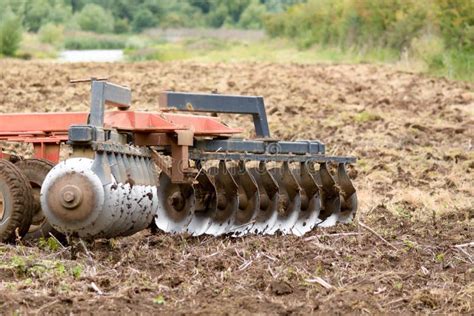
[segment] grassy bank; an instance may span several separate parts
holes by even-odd
[[[356,46],[345,48],[333,45],[313,45],[307,48],[301,48],[292,41],[287,39],[269,39],[253,42],[208,39],[202,38],[193,38],[171,43],[163,42],[140,48],[127,49],[126,53],[130,61],[137,61],[156,60],[161,61],[184,60],[191,60],[203,62],[234,62],[257,61],[292,63],[385,63],[407,70],[427,73],[452,79],[468,81],[474,81],[474,55],[465,52],[453,50],[444,50],[433,57],[434,51],[428,51],[417,55],[407,52],[403,53],[391,48],[361,48]]]
[[[98,34],[87,32],[62,33],[58,35],[51,30],[51,34],[24,34],[17,56],[26,59],[56,58],[60,50],[67,49],[79,50],[90,49],[123,49],[129,62],[154,60],[158,61],[191,60],[202,62],[242,62],[251,61],[293,63],[382,63],[390,64],[405,70],[425,72],[438,76],[444,76],[451,79],[474,81],[474,55],[466,52],[441,48],[434,44],[432,39],[424,39],[414,44],[411,51],[401,52],[393,48],[383,47],[360,47],[356,46],[344,47],[328,44],[314,44],[308,47],[302,47],[293,40],[284,38],[267,38],[260,36],[247,39],[245,34],[235,35],[235,30],[227,30],[234,35],[225,37],[225,31],[221,31],[216,35],[203,30],[199,32],[194,31],[165,38],[160,32],[149,32],[136,35],[130,35]]]
[[[190,60],[204,62],[237,62],[254,61],[292,63],[309,63],[332,62],[342,63],[379,62],[396,62],[396,56],[393,52],[386,50],[372,51],[368,53],[347,50],[343,50],[333,47],[312,47],[308,49],[300,49],[289,41],[284,39],[268,39],[256,42],[246,42],[235,40],[219,40],[199,38],[195,38],[172,43],[166,42],[139,49],[128,49],[127,52],[130,61],[135,61],[156,60],[160,61],[183,60]]]
[[[369,53],[374,51],[389,50],[400,60],[410,60],[422,64],[424,70],[434,74],[446,76],[450,78],[473,81],[474,68],[474,2],[467,0],[435,0],[431,1],[399,0],[374,1],[369,0],[310,0],[290,7],[287,11],[268,16],[265,23],[266,32],[273,37],[284,37],[289,39],[300,48],[305,49],[313,46],[336,47],[343,51],[360,51]]]

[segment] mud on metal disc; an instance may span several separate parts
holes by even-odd
[[[158,191],[158,210],[156,216],[155,222],[158,228],[166,232],[177,233],[181,233],[186,231],[188,225],[191,221],[194,213],[195,201],[194,188],[189,184],[173,184],[168,176],[163,172],[160,176],[160,185]]]

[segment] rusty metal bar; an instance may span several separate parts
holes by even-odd
[[[35,143],[33,144],[34,148],[34,157],[38,159],[44,159],[54,163],[58,163],[60,159],[60,145],[58,144],[47,143],[41,142],[43,143]]]

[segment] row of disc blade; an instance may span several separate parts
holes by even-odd
[[[174,184],[165,173],[161,173],[158,191],[158,210],[155,221],[157,228],[170,233],[188,233],[195,236],[206,234],[216,236],[227,234],[234,236],[241,236],[249,234],[292,234],[301,236],[318,226],[332,226],[339,222],[346,223],[351,221],[357,209],[357,198],[356,191],[346,171],[343,163],[338,164],[333,177],[326,163],[321,163],[316,171],[314,164],[309,162],[300,163],[297,167],[290,166],[288,162],[283,162],[280,167],[268,169],[266,163],[262,162],[257,166],[248,168],[244,161],[229,164],[220,160],[218,166],[207,169],[201,168],[196,178],[195,184]]]

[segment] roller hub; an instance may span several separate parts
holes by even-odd
[[[173,192],[168,199],[168,204],[177,212],[181,212],[184,210],[186,203],[186,202],[181,192]]]
[[[93,185],[88,178],[78,173],[72,172],[66,174],[62,177],[57,179],[52,185],[47,196],[47,202],[50,210],[57,218],[66,221],[74,221],[86,219],[93,211],[93,203],[96,194]]]
[[[82,200],[82,196],[83,194],[80,188],[74,185],[68,185],[61,190],[61,203],[64,208],[72,210],[76,208],[81,204]]]

